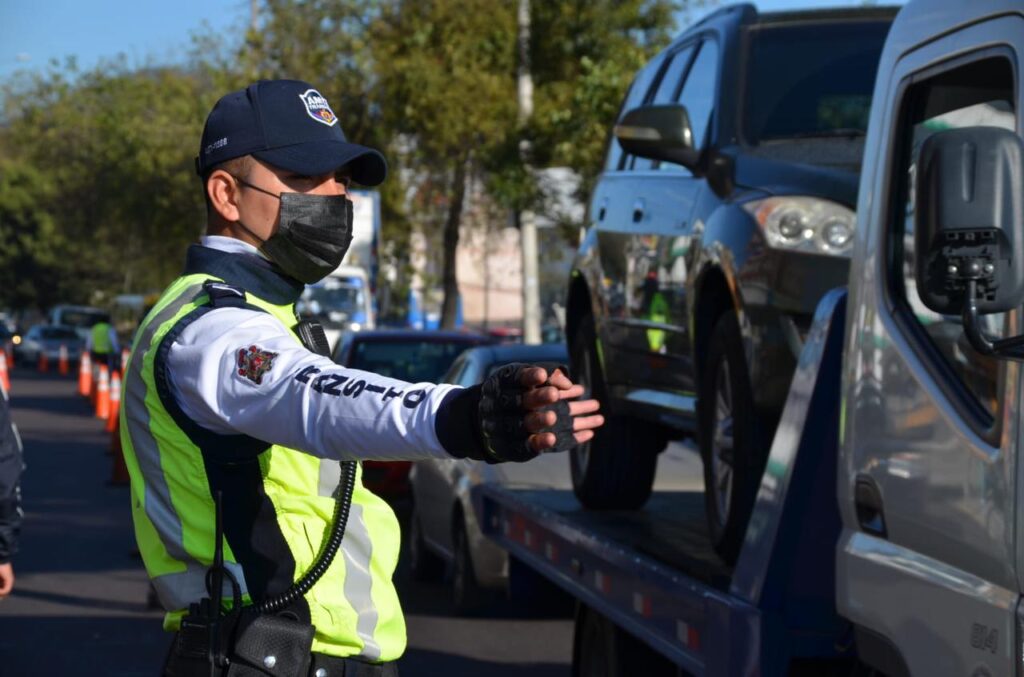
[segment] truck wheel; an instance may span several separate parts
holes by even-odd
[[[408,552],[410,572],[414,580],[420,582],[433,582],[441,579],[444,571],[444,565],[441,559],[434,553],[430,551],[423,538],[418,514],[414,503],[409,520],[408,541]]]
[[[480,610],[488,600],[488,594],[478,583],[473,566],[472,557],[464,524],[460,521],[455,528],[453,536],[452,597],[456,613],[460,615],[470,615]]]
[[[758,435],[758,425],[738,321],[733,313],[729,312],[720,317],[713,330],[701,385],[698,403],[698,436],[704,467],[706,516],[712,543],[719,556],[728,563],[734,563],[741,547],[754,502],[765,460],[764,446]]]
[[[586,388],[585,397],[594,397],[600,401],[606,424],[597,430],[591,440],[575,447],[569,453],[573,487],[576,495],[583,506],[592,509],[637,509],[649,499],[653,484],[658,454],[665,446],[666,440],[650,425],[645,426],[626,417],[612,415],[608,406],[608,399],[595,349],[595,332],[592,316],[586,315],[581,321],[571,345],[570,359],[575,380]]]

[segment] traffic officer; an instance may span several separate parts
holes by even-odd
[[[584,390],[559,372],[519,364],[502,370],[475,388],[405,382],[339,366],[323,355],[322,333],[297,322],[294,306],[305,285],[320,280],[339,265],[351,239],[352,202],[345,196],[349,180],[371,187],[384,181],[387,165],[378,151],[347,142],[327,99],[306,82],[261,81],[220,98],[206,121],[196,165],[208,204],[207,235],[188,250],[183,274],[167,289],[138,329],[126,376],[120,429],[131,482],[135,532],[148,573],[167,612],[164,628],[178,631],[165,674],[190,674],[188,665],[247,666],[241,674],[392,675],[406,642],[404,621],[392,579],[401,543],[397,519],[387,504],[361,486],[355,461],[468,457],[493,462],[524,461],[544,452],[563,451],[589,439],[602,420],[595,400],[578,400]]]
[[[87,337],[86,348],[90,353],[93,363],[97,365],[103,364],[111,368],[114,364],[112,357],[120,353],[119,343],[113,326],[105,320],[100,320],[92,326]]]

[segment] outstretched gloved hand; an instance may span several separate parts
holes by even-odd
[[[492,463],[527,461],[541,453],[566,451],[591,439],[595,430],[605,422],[596,399],[576,400],[585,393],[583,386],[572,383],[563,368],[549,369],[515,362],[496,370],[480,385],[454,391],[446,399],[439,412],[436,427],[438,437],[447,451],[455,457],[482,460]]]

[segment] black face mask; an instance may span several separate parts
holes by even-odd
[[[290,276],[306,284],[312,284],[324,278],[339,266],[352,241],[353,202],[343,195],[332,196],[287,192],[277,195],[235,177],[241,184],[277,198],[281,201],[278,230],[268,239],[264,241],[239,221],[240,225],[261,243],[260,250]]]

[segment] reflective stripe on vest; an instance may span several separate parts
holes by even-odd
[[[126,461],[132,480],[132,503],[137,541],[161,602],[170,610],[164,626],[174,630],[183,610],[205,595],[205,573],[213,554],[214,508],[202,451],[174,421],[156,391],[155,358],[162,339],[189,314],[208,303],[201,284],[215,277],[208,275],[189,275],[173,283],[143,323],[133,348],[124,388],[121,429]],[[313,650],[339,656],[357,655],[372,661],[395,660],[405,649],[405,627],[392,579],[400,542],[398,522],[387,503],[364,488],[358,478],[342,548],[326,574],[305,597],[311,622],[317,628]],[[277,526],[294,564],[294,579],[301,577],[315,561],[330,525],[341,464],[274,445],[258,456],[265,498],[272,503]],[[289,329],[295,318],[290,306],[274,306],[248,293],[247,302],[269,312]],[[243,566],[226,543],[225,559],[249,600]]]

